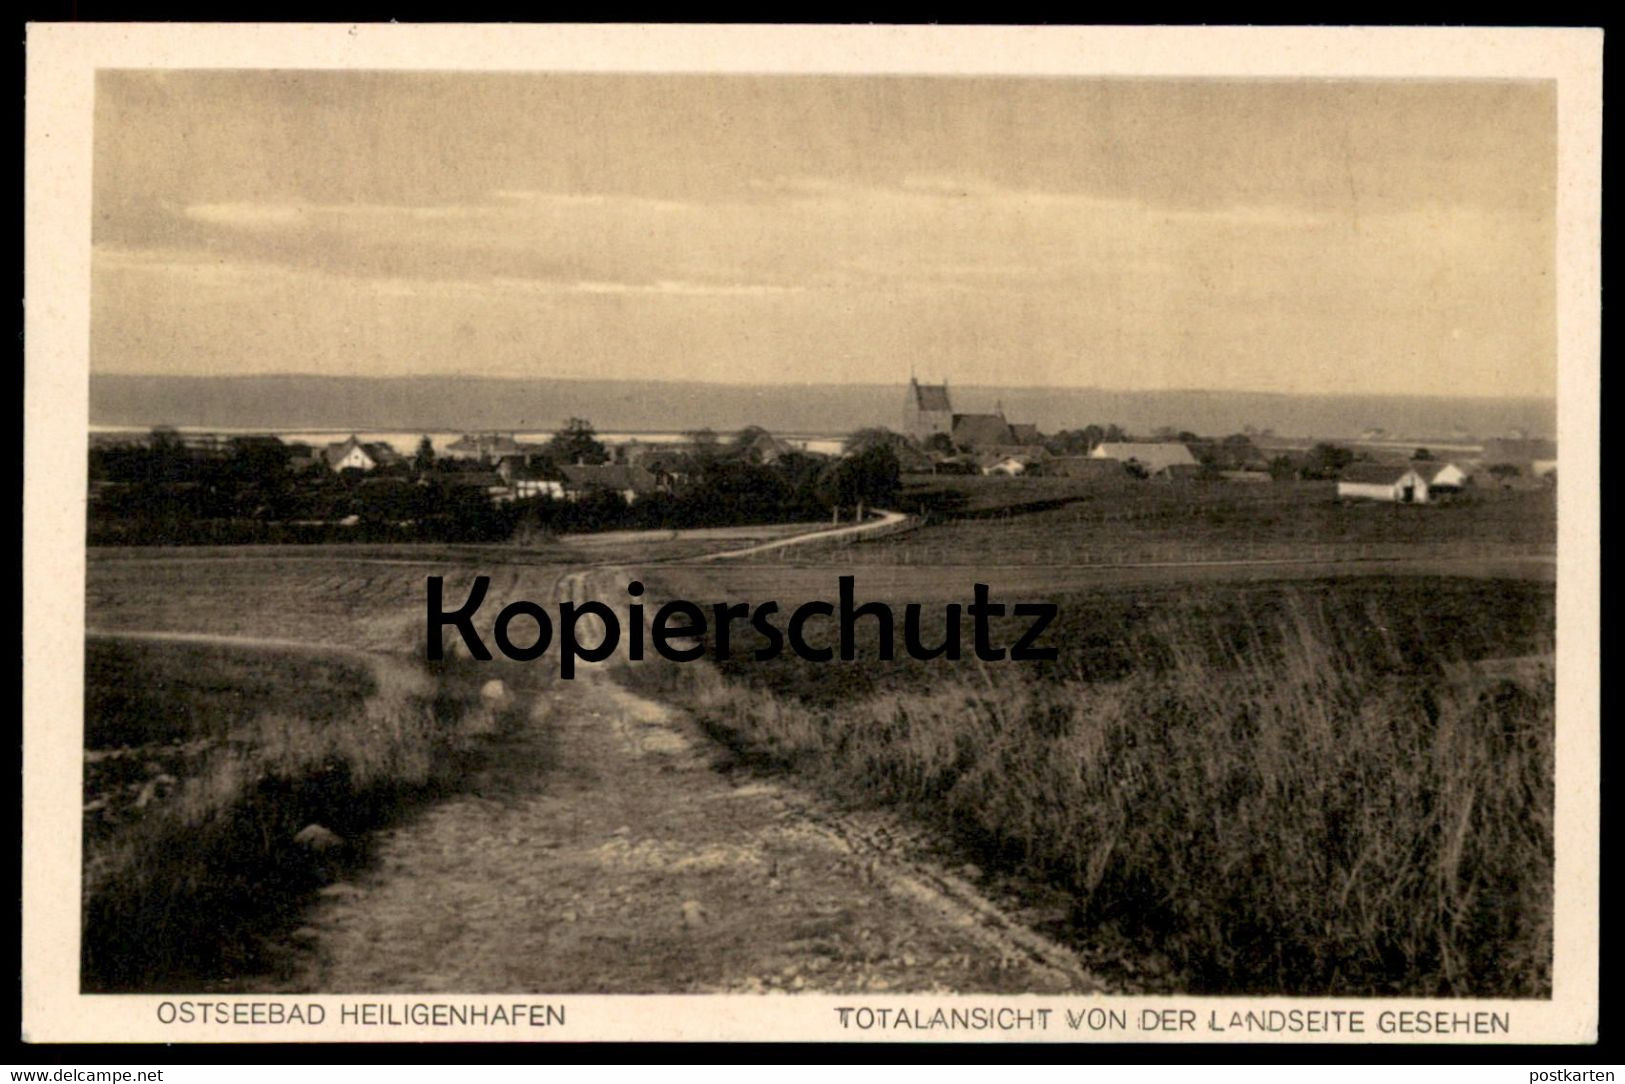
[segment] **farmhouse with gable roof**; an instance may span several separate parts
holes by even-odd
[[[347,440],[328,444],[323,451],[323,458],[331,470],[338,472],[348,469],[367,471],[399,461],[399,456],[386,442],[362,442],[353,433]]]
[[[1360,498],[1408,504],[1428,503],[1429,497],[1429,481],[1410,464],[1385,465],[1357,463],[1345,468],[1337,484],[1337,496],[1342,497]]]

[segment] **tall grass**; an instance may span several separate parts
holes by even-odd
[[[362,834],[454,783],[476,752],[480,738],[513,723],[516,708],[484,703],[476,683],[491,673],[450,662],[432,672],[404,658],[372,657],[373,691],[346,717],[329,719],[267,705],[149,815],[103,838],[88,838],[83,891],[82,988],[91,992],[213,989],[265,964],[266,935],[296,922],[306,894],[363,856]],[[333,846],[312,848],[294,838],[310,824],[319,824],[344,841]],[[284,681],[296,681],[301,662],[287,659]]]
[[[1549,654],[1505,676],[1416,654],[1414,647],[1343,633],[1316,599],[1297,597],[1249,640],[1202,618],[1159,617],[1143,632],[1165,650],[1158,664],[1098,683],[1081,675],[1045,680],[960,671],[927,688],[875,692],[853,703],[819,707],[734,680],[700,664],[641,671],[682,697],[714,735],[750,757],[805,775],[855,799],[894,803],[955,826],[987,856],[1064,885],[1073,898],[1080,932],[1106,927],[1170,961],[1187,992],[1471,996],[1550,996],[1554,694]]]

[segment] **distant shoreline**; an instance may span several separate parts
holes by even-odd
[[[600,433],[661,437],[707,428],[723,436],[752,425],[786,436],[828,437],[868,427],[901,428],[906,383],[858,385],[812,384],[769,385],[560,379],[283,376],[186,377],[91,374],[89,414],[97,430],[146,429],[156,425],[215,432],[375,433],[500,432],[551,434],[573,417],[588,419]],[[1556,430],[1556,400],[1324,395],[1271,392],[1116,391],[1086,388],[985,387],[949,385],[955,412],[1003,412],[1009,422],[1034,424],[1044,433],[1112,423],[1134,433],[1151,434],[1163,427],[1210,436],[1244,433],[1266,439],[1294,439],[1286,434],[1341,440],[1416,440],[1462,444],[1518,432],[1549,438]]]
[[[520,384],[542,382],[561,385],[650,387],[754,389],[775,393],[840,389],[868,391],[894,390],[903,386],[907,379],[863,382],[803,382],[719,381],[700,379],[619,379],[578,376],[534,376],[461,373],[372,375],[311,372],[294,370],[258,373],[168,373],[144,371],[101,371],[91,368],[91,379],[130,380],[205,381],[213,382],[290,380],[339,382],[404,383],[439,381]],[[1203,386],[1150,388],[1131,388],[1081,384],[992,384],[960,383],[947,381],[956,393],[998,392],[1088,394],[1107,396],[1137,396],[1188,395],[1336,400],[1393,399],[1420,401],[1493,403],[1556,403],[1557,396],[1509,395],[1466,392],[1449,396],[1398,392],[1292,391],[1252,388],[1223,389]],[[922,383],[939,381],[937,374],[927,371],[915,374]]]

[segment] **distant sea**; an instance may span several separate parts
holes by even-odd
[[[440,444],[463,432],[494,430],[541,436],[553,432],[573,417],[588,419],[601,433],[640,434],[651,441],[705,427],[723,434],[756,424],[776,433],[829,436],[869,426],[901,427],[904,385],[763,385],[463,377],[366,378],[301,375],[222,377],[91,374],[90,421],[97,429],[172,427],[317,435],[338,439],[352,431],[411,446],[421,434],[441,435]],[[1128,391],[1075,388],[949,386],[955,411],[973,413],[1001,409],[1011,422],[1032,422],[1045,432],[1111,423],[1139,435],[1166,426],[1214,437],[1250,429],[1281,437],[1351,439],[1380,428],[1390,440],[1457,444],[1524,431],[1530,436],[1555,437],[1555,400],[1378,396],[1299,395],[1213,391]]]

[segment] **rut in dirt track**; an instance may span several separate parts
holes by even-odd
[[[291,968],[263,989],[333,992],[450,992],[667,993],[783,990],[1050,993],[1100,989],[1070,953],[1009,919],[951,872],[877,846],[871,831],[779,781],[734,782],[717,768],[727,755],[680,712],[625,691],[603,667],[584,667],[573,682],[556,682],[539,694],[528,722],[458,795],[378,837],[369,869],[324,890],[296,937]],[[586,598],[586,572],[562,579],[560,597]]]

